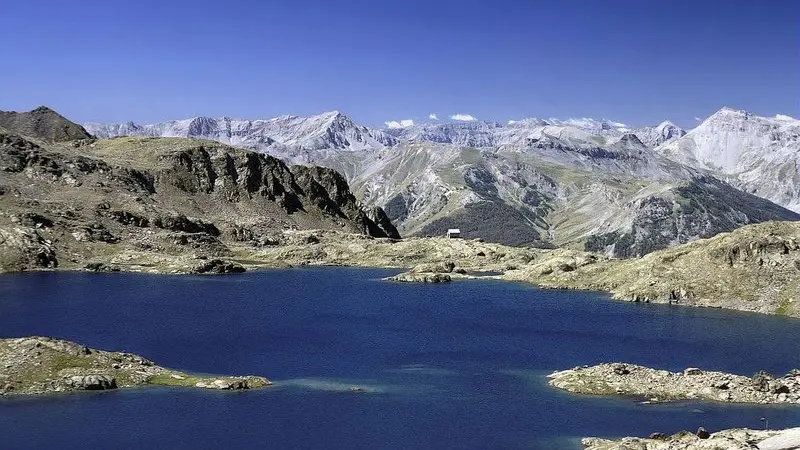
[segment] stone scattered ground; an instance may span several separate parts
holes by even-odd
[[[586,438],[581,441],[585,450],[795,450],[800,448],[800,428],[793,428],[784,430],[767,430],[733,429],[710,433],[700,428],[697,433],[683,432],[671,436],[655,433],[649,438],[638,438],[628,437],[617,440],[611,440],[596,438]]]
[[[177,386],[229,390],[259,388],[272,384],[265,378],[256,376],[236,377],[197,376],[159,366],[144,358],[128,353],[103,351],[89,348],[73,342],[44,337],[0,339],[0,395],[28,395],[90,390],[105,390],[150,385]]]
[[[556,372],[548,376],[550,385],[573,393],[593,395],[615,395],[639,397],[655,402],[695,399],[733,403],[790,404],[800,404],[800,370],[795,370],[783,377],[775,377],[765,372],[760,372],[751,377],[719,372],[690,368],[678,373],[654,369],[638,365],[621,363],[606,363],[593,366],[582,366],[567,370]]]

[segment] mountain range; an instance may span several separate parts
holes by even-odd
[[[460,228],[465,235],[513,245],[564,246],[599,251],[616,256],[634,256],[761,221],[800,219],[800,121],[785,116],[763,117],[725,107],[688,132],[668,121],[652,127],[631,128],[613,121],[585,119],[525,119],[504,124],[479,121],[445,123],[433,122],[400,128],[376,129],[359,125],[338,111],[307,117],[285,116],[264,120],[199,117],[153,124],[85,124],[86,131],[100,138],[128,136],[189,137],[208,139],[267,153],[292,164],[313,164],[332,168],[343,174],[361,202],[382,207],[403,235],[436,235],[451,227]]]

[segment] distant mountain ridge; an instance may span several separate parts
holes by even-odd
[[[674,150],[686,148],[706,128],[725,130],[734,126],[713,116],[708,120],[724,123],[713,128],[705,122],[689,133],[667,120],[654,127],[632,128],[614,121],[587,119],[525,119],[504,124],[489,121],[433,122],[388,129],[374,129],[357,125],[341,113],[333,112],[305,118],[289,116],[257,121],[198,118],[147,125],[86,125],[87,129],[101,137],[125,134],[199,137],[239,145],[274,155],[290,163],[313,164],[329,167],[343,173],[361,200],[370,205],[385,206],[387,214],[403,234],[438,234],[448,227],[460,227],[466,234],[513,245],[578,246],[619,256],[633,256],[764,220],[799,220],[799,215],[747,193],[774,199],[785,207],[798,197],[779,170],[774,185],[787,188],[772,197],[708,163],[701,163],[692,151]],[[765,133],[760,126],[744,133]],[[748,151],[756,158],[761,154],[756,149]],[[746,190],[742,193],[727,182]]]
[[[723,108],[681,138],[663,144],[655,150],[673,160],[715,174],[745,191],[770,200],[800,213],[800,120],[786,116],[762,117],[740,110]]]

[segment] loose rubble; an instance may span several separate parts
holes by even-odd
[[[648,438],[640,438],[628,437],[617,440],[612,440],[597,438],[586,438],[581,441],[585,450],[731,450],[795,450],[800,448],[800,428],[795,428],[783,430],[767,430],[733,429],[709,433],[701,428],[697,433],[684,431],[671,436],[667,436],[661,433],[654,433]]]
[[[712,371],[707,371],[696,368],[687,368],[683,372],[677,373],[624,363],[606,363],[594,366],[582,366],[567,370],[553,373],[548,376],[550,385],[573,393],[593,395],[614,395],[638,397],[646,399],[651,402],[662,402],[693,399],[733,403],[790,404],[800,404],[800,370],[794,370],[785,376],[777,378],[765,372],[760,372],[751,377]]]

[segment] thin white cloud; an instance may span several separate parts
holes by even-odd
[[[797,120],[792,117],[788,115],[781,114],[777,114],[775,117],[775,119],[783,121],[792,121]]]
[[[570,118],[564,121],[560,121],[557,119],[552,119],[550,120],[556,122],[560,122],[566,125],[570,125],[581,128],[592,128],[597,126],[597,122],[593,119],[589,118]]]
[[[429,119],[434,120],[439,120],[437,115],[436,113],[432,113],[430,114],[429,115]]]
[[[512,125],[518,122],[515,120],[510,120],[506,123],[509,125]]]
[[[404,120],[396,121],[386,121],[385,124],[388,128],[393,129],[405,128],[410,127],[414,125],[414,121],[411,119],[402,119]]]
[[[623,123],[610,121],[609,120],[608,124],[616,128],[626,128],[627,130],[627,125]]]
[[[473,121],[477,120],[475,117],[469,114],[455,114],[450,116],[450,119],[458,121]]]
[[[693,118],[698,122],[702,122],[702,119],[701,118],[696,116],[696,117]]]

